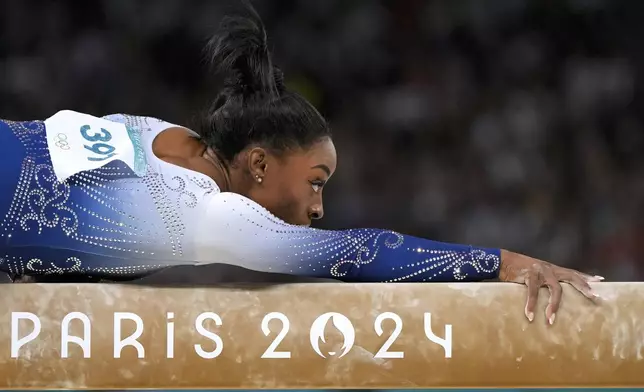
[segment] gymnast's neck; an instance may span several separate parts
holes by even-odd
[[[231,183],[227,167],[217,154],[208,148],[203,142],[196,138],[185,129],[180,127],[174,127],[162,131],[154,140],[152,146],[153,153],[160,159],[168,163],[201,173],[213,179],[222,192],[231,192],[233,187]]]

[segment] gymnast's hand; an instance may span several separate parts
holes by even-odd
[[[599,276],[592,276],[570,269],[557,266],[547,262],[509,251],[501,250],[501,266],[499,276],[501,281],[525,284],[528,289],[528,296],[525,308],[525,314],[529,321],[533,321],[535,308],[541,286],[547,286],[550,292],[550,297],[545,312],[548,322],[552,325],[555,320],[555,315],[559,308],[562,296],[562,288],[560,282],[568,283],[589,299],[594,300],[599,297],[592,291],[589,282],[598,282],[605,279]]]

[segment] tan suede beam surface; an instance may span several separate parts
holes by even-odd
[[[599,386],[644,386],[644,283],[600,283],[593,286],[602,299],[595,305],[568,286],[564,287],[564,302],[553,326],[546,325],[544,311],[549,291],[542,289],[536,319],[530,324],[524,316],[526,289],[519,285],[495,283],[433,284],[321,284],[284,285],[258,288],[163,288],[108,284],[2,284],[1,308],[0,388],[124,389],[129,388],[365,388]]]

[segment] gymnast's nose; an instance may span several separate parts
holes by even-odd
[[[311,220],[315,220],[320,219],[323,217],[324,213],[322,202],[318,204],[312,205],[309,210],[309,217]]]

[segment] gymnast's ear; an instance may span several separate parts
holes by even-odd
[[[266,175],[268,166],[268,152],[264,148],[258,147],[254,147],[249,151],[247,159],[248,168],[249,172],[255,181],[261,183]]]

